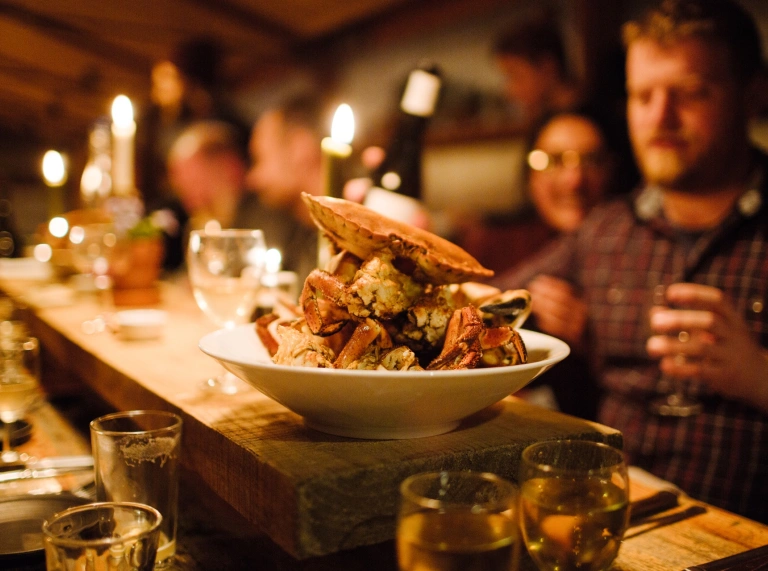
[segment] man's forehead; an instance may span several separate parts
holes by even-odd
[[[638,39],[630,45],[627,54],[627,81],[631,86],[632,82],[664,77],[680,82],[705,81],[720,81],[731,78],[727,50],[720,42],[709,42],[696,38],[686,38],[674,42],[660,43],[650,39]]]

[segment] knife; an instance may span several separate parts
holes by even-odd
[[[79,455],[75,456],[66,456],[43,458],[17,464],[13,470],[0,471],[0,483],[25,479],[33,479],[53,477],[66,474],[93,470],[93,457],[89,455]]]
[[[759,571],[768,570],[768,545],[752,549],[727,557],[698,565],[688,567],[683,571]]]
[[[630,507],[630,525],[635,525],[644,519],[652,515],[663,512],[678,506],[678,495],[672,491],[662,490],[649,497],[631,502]]]

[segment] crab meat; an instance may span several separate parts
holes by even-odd
[[[380,323],[372,319],[368,318],[366,320],[358,324],[344,347],[339,353],[334,363],[334,368],[357,368],[351,365],[372,348],[379,349],[391,349],[392,345],[391,339]]]
[[[351,282],[347,283],[338,277],[322,270],[315,270],[307,277],[301,296],[301,302],[309,327],[317,335],[327,335],[337,332],[351,316],[361,319],[370,317],[387,320],[408,309],[423,293],[424,287],[393,266],[391,253],[383,252],[378,255],[374,255],[362,263]]]
[[[278,334],[280,338],[279,348],[273,357],[273,363],[283,365],[320,368],[333,368],[334,354],[332,350],[319,339],[292,327],[283,325],[278,327]]]
[[[447,329],[445,342],[442,352],[427,366],[429,370],[474,368],[481,362],[489,366],[494,366],[523,363],[527,362],[527,352],[521,336],[516,330],[508,326],[486,328],[483,322],[481,312],[471,305],[455,311]]]
[[[493,274],[459,247],[431,233],[391,220],[355,203],[328,197],[314,197],[304,194],[303,198],[317,226],[329,238],[334,254],[325,268],[313,271],[305,282],[300,299],[301,319],[296,319],[287,327],[281,320],[263,319],[256,328],[276,363],[320,367],[408,370],[421,368],[420,360],[431,369],[466,368],[520,363],[526,360],[525,347],[516,329],[530,312],[530,295],[525,290],[505,291],[472,281],[489,277]]]

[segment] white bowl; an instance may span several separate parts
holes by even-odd
[[[532,361],[526,364],[506,367],[447,371],[419,371],[407,372],[343,370],[294,367],[273,364],[256,333],[253,323],[226,330],[219,330],[200,339],[199,346],[203,352],[216,359],[228,370],[266,395],[303,417],[307,426],[320,431],[342,436],[371,439],[393,439],[423,437],[445,433],[457,427],[462,419],[491,405],[522,388],[538,375],[569,355],[569,345],[553,337],[532,331],[520,330]]]
[[[115,321],[117,328],[118,335],[123,339],[128,340],[143,340],[159,338],[162,334],[167,320],[167,314],[164,310],[150,309],[121,310],[115,314]]]

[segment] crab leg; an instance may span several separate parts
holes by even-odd
[[[445,343],[442,352],[427,366],[427,370],[448,369],[457,369],[474,368],[481,356],[481,350],[479,339],[483,326],[479,311],[473,306],[467,306],[455,311],[447,327]]]
[[[372,319],[368,318],[359,323],[353,332],[349,340],[340,352],[334,362],[334,368],[343,369],[348,367],[351,363],[359,358],[378,337],[380,340],[379,345],[381,348],[388,349],[392,347],[392,343],[391,339],[380,323]]]
[[[349,314],[340,307],[340,298],[344,290],[344,283],[334,276],[324,271],[316,269],[307,276],[300,298],[300,302],[304,311],[306,322],[313,334],[327,336],[339,332],[350,318]],[[322,299],[318,297],[318,291],[328,299]]]
[[[521,336],[517,331],[510,327],[503,326],[501,327],[489,328],[482,331],[479,337],[480,345],[483,351],[482,358],[483,363],[489,366],[496,366],[518,364],[526,363],[528,359],[527,354],[527,350]]]

